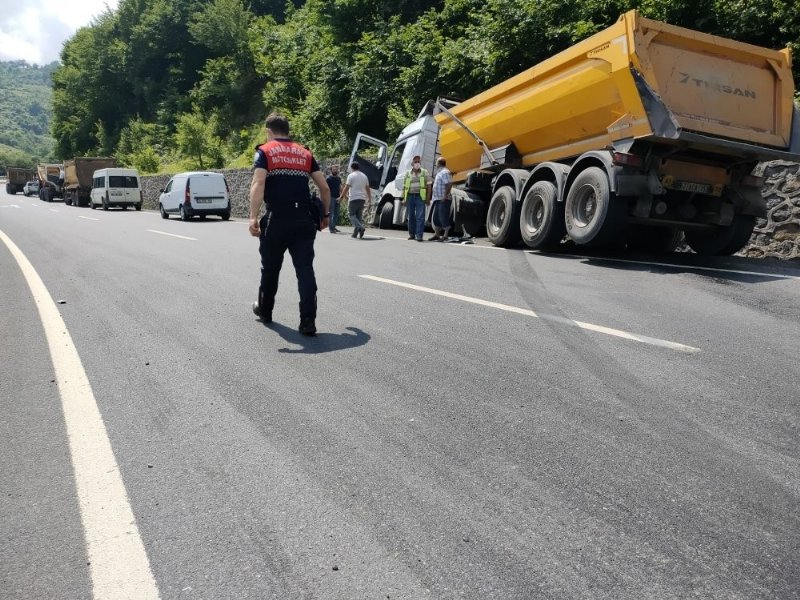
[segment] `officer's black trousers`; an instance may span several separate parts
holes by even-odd
[[[317,230],[311,218],[297,219],[281,219],[269,214],[261,220],[260,251],[262,267],[259,294],[259,304],[263,312],[271,312],[274,306],[274,300],[278,289],[279,277],[285,252],[289,251],[297,275],[300,300],[300,317],[316,318],[316,296],[317,288],[313,266],[314,252],[314,242]]]

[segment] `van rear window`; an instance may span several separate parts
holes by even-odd
[[[135,176],[109,176],[109,187],[120,188],[138,188],[138,178]]]

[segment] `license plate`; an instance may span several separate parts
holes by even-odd
[[[680,191],[703,194],[711,194],[713,190],[712,186],[710,184],[706,184],[683,181],[679,181],[674,184],[674,188]]]
[[[207,203],[211,203],[213,199],[209,198],[195,198],[195,200],[198,204]]]

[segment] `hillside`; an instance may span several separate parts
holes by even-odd
[[[52,113],[52,74],[59,64],[55,62],[43,67],[28,64],[24,61],[0,62],[0,169],[7,164],[34,163],[51,155],[54,142],[49,130]]]

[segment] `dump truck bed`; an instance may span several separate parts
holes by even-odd
[[[751,160],[797,157],[800,152],[800,124],[794,114],[791,57],[788,49],[775,51],[641,18],[636,11],[630,11],[608,28],[512,78],[452,108],[451,112],[493,149],[513,143],[524,167],[550,160],[568,160],[590,150],[609,147],[626,140],[645,140],[731,154],[745,152]],[[462,172],[481,167],[482,150],[468,132],[445,113],[435,116],[440,126],[440,151],[454,172]]]
[[[23,185],[34,178],[36,174],[35,169],[20,167],[7,167],[7,179],[8,183],[19,185]]]
[[[65,161],[65,180],[64,185],[69,189],[77,187],[88,188],[92,188],[92,177],[94,172],[99,169],[116,167],[116,159],[108,157],[76,157],[76,158]]]

